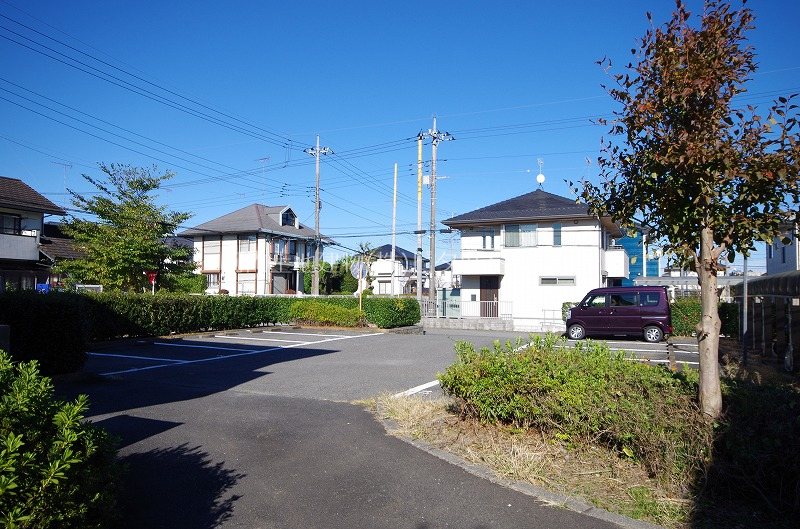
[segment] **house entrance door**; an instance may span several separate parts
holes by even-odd
[[[499,283],[499,276],[480,276],[480,313],[481,317],[497,318],[499,314],[498,307]]]

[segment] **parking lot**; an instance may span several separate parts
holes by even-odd
[[[120,456],[128,469],[119,509],[126,514],[119,529],[146,527],[193,529],[197,527],[323,527],[327,529],[357,527],[535,527],[607,529],[628,525],[625,520],[582,504],[565,509],[549,507],[536,498],[495,483],[390,436],[371,414],[350,402],[384,393],[429,392],[433,397],[441,393],[434,379],[455,359],[454,344],[463,339],[479,347],[490,346],[496,339],[514,344],[528,339],[528,334],[436,331],[419,334],[400,334],[366,331],[319,330],[277,326],[264,328],[102,344],[91,351],[83,376],[59,382],[58,391],[66,398],[88,393],[91,404],[87,417],[120,438]],[[620,341],[611,344],[637,350],[640,357],[664,355],[667,346]]]
[[[492,334],[461,331],[430,331],[425,334],[397,334],[367,331],[320,330],[277,326],[257,329],[207,333],[173,338],[132,341],[106,345],[90,352],[86,370],[109,378],[144,379],[212,390],[236,389],[261,394],[348,401],[370,397],[382,393],[415,393],[440,394],[434,379],[455,359],[454,344],[461,340],[470,341],[478,347],[489,346],[495,340],[526,343],[529,337],[523,333]],[[608,342],[611,349],[624,350],[635,361],[644,361],[655,364],[669,364],[668,343],[652,344],[631,340],[613,340]],[[673,358],[682,367],[697,367],[697,346],[690,342],[673,344]]]

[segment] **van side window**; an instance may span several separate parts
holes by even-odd
[[[612,294],[610,306],[634,306],[638,305],[637,300],[636,293],[621,293],[617,294]]]
[[[605,307],[607,303],[606,302],[606,295],[602,294],[600,295],[595,295],[587,299],[583,306],[587,307]]]
[[[646,293],[641,294],[641,306],[658,306],[659,302],[659,294],[654,292]]]

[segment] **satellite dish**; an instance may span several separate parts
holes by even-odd
[[[539,173],[536,178],[537,182],[541,187],[545,180],[545,176],[543,173]]]

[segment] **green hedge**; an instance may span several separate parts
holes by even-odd
[[[704,466],[713,433],[695,404],[696,384],[664,369],[626,360],[621,353],[612,353],[604,342],[583,341],[570,348],[563,339],[551,335],[545,338],[535,337],[531,347],[521,350],[508,346],[475,351],[471,344],[460,342],[456,347],[458,360],[438,377],[444,391],[460,400],[464,412],[485,421],[506,423],[521,427],[531,427],[547,432],[567,443],[602,443],[618,451],[624,457],[633,457],[641,461],[651,473],[668,482],[681,483]],[[691,371],[686,376],[697,377]]]
[[[290,308],[290,317],[296,322],[323,325],[331,325],[347,327],[360,327],[366,325],[366,318],[363,312],[356,308],[352,309],[312,300],[295,301]]]
[[[673,334],[677,336],[693,336],[696,332],[696,327],[701,318],[701,304],[699,298],[683,298],[677,300],[671,304],[671,310],[674,332]],[[721,319],[721,333],[733,337],[738,338],[739,328],[738,318],[739,308],[737,303],[719,302],[719,315]]]
[[[41,529],[100,528],[108,527],[114,514],[119,471],[114,444],[105,431],[83,421],[88,401],[84,395],[69,403],[56,401],[51,380],[40,375],[35,362],[13,364],[7,354],[0,350],[0,526],[5,527]]]
[[[72,293],[39,294],[29,291],[0,293],[0,323],[11,326],[11,351],[16,360],[39,360],[43,372],[51,374],[78,371],[85,361],[85,350],[87,341],[104,341],[123,337],[158,336],[169,334],[252,327],[293,321],[290,307],[294,304],[317,303],[317,318],[321,322],[325,306],[338,313],[335,307],[358,311],[358,299],[352,296],[309,298],[284,297],[202,296],[179,294],[137,294],[113,292],[76,294]],[[420,319],[420,309],[415,299],[371,296],[363,300],[363,312],[367,322],[381,328],[390,328],[416,324]],[[337,317],[329,318],[328,324],[333,324]]]
[[[373,296],[365,299],[363,303],[364,309],[367,316],[367,320],[381,328],[391,328],[414,325],[420,321],[421,315],[419,304],[416,299],[410,298],[389,298]]]

